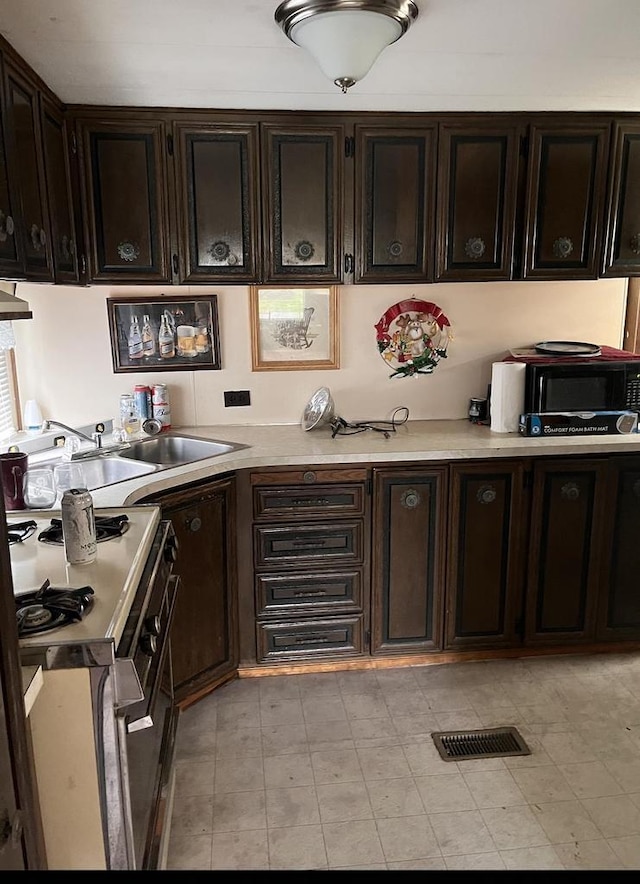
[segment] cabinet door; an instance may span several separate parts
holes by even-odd
[[[612,458],[609,463],[608,495],[605,509],[607,516],[606,552],[602,560],[600,606],[598,624],[598,638],[607,640],[640,639],[640,593],[638,589],[638,577],[640,570],[640,456],[628,458]]]
[[[445,637],[445,647],[513,647],[519,645],[524,589],[523,543],[526,525],[523,497],[525,466],[523,462],[495,462],[468,467],[452,465],[450,477],[449,535]]]
[[[523,129],[518,126],[479,127],[475,121],[466,125],[443,124],[439,127],[436,250],[436,281],[451,281],[507,280],[512,278],[513,268],[519,157]]]
[[[177,599],[171,636],[172,662],[176,702],[183,703],[233,676],[237,667],[237,609],[234,546],[235,540],[230,527],[235,523],[235,502],[233,480],[222,480],[202,488],[192,488],[174,492],[163,500],[155,500],[162,505],[163,518],[171,519],[179,545],[177,561],[173,569],[180,576],[181,584]]]
[[[342,126],[301,128],[264,124],[262,130],[263,205],[264,209],[263,226],[267,238],[264,277],[264,282],[336,283],[342,280],[343,246],[343,164],[345,134]]]
[[[426,128],[393,130],[356,126],[356,162],[358,170],[356,201],[356,269],[355,282],[429,282],[432,278],[432,220],[435,197],[435,137],[436,125]]]
[[[536,462],[534,470],[531,531],[528,572],[525,637],[526,644],[549,644],[592,640],[594,636],[604,507],[605,461]]]
[[[623,277],[640,275],[640,123],[617,122],[613,128],[611,185],[607,209],[607,219],[606,242],[603,272],[604,276]]]
[[[80,121],[80,136],[83,147],[84,175],[84,210],[88,225],[87,238],[90,257],[90,280],[97,282],[168,282],[170,278],[168,267],[168,225],[165,188],[164,125],[161,121],[137,125],[121,121]]]
[[[20,215],[20,208],[16,185],[16,176],[10,177],[8,165],[5,105],[2,89],[0,87],[0,278],[9,279],[15,279],[24,278],[24,265],[22,251],[22,241],[19,233],[22,223]],[[2,57],[0,55],[0,83],[4,81]]]
[[[28,280],[54,282],[53,264],[50,243],[50,234],[39,121],[39,103],[37,89],[10,65],[6,63],[5,76],[6,110],[8,125],[9,173],[16,176],[21,205],[22,223],[21,237],[23,244],[25,273]]]
[[[51,230],[51,244],[54,265],[55,281],[62,284],[75,284],[79,283],[77,241],[68,147],[64,120],[61,112],[47,98],[41,101],[41,127]]]
[[[213,126],[205,124],[174,124],[174,142],[177,152],[177,190],[180,274],[180,282],[203,281],[241,283],[258,282],[258,192],[257,188],[258,126]]]
[[[446,494],[447,476],[446,467],[435,467],[428,470],[374,469],[374,516],[372,554],[372,625],[371,654],[435,651],[442,648],[442,611],[443,607],[446,519]]]
[[[578,126],[567,128],[534,126],[529,131],[529,165],[526,204],[526,221],[523,276],[530,279],[595,279],[598,275],[599,242],[606,184],[606,164],[608,156],[609,129],[608,125]]]

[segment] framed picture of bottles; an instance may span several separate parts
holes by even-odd
[[[216,294],[162,296],[154,300],[121,296],[107,299],[107,305],[114,373],[143,371],[221,370],[218,316]]]

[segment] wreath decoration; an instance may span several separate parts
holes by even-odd
[[[414,299],[409,299],[395,304],[386,311],[375,326],[378,350],[386,364],[394,369],[390,377],[408,377],[432,373],[442,358],[446,358],[448,345],[453,338],[450,327],[450,322],[439,306],[433,303]]]

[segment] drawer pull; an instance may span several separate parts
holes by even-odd
[[[299,590],[292,593],[295,598],[307,597],[317,597],[326,595],[326,590],[307,591]]]
[[[313,549],[319,549],[325,546],[325,540],[292,540],[292,546],[296,548]]]
[[[296,645],[303,645],[324,643],[328,643],[331,639],[327,636],[318,636],[309,638],[295,637],[292,643]]]
[[[326,498],[306,498],[294,500],[292,502],[294,506],[328,506],[330,503],[330,499]]]

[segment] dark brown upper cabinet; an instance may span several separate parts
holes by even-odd
[[[439,128],[435,281],[452,281],[510,280],[513,274],[519,160],[524,128],[516,122],[481,123],[475,120],[441,124]]]
[[[258,124],[236,125],[217,125],[185,122],[173,124],[173,142],[176,155],[176,177],[179,278],[180,282],[204,282],[247,283],[257,281],[260,261],[258,165]]]
[[[142,123],[131,122],[127,119],[98,119],[78,120],[78,138],[82,148],[83,180],[83,210],[89,247],[89,277],[91,281],[103,283],[165,283],[171,281],[165,154],[166,130],[164,121],[149,119]]]
[[[16,184],[20,203],[20,220],[18,224],[18,234],[22,241],[24,273],[27,280],[54,282],[54,276],[44,168],[41,144],[39,97],[38,89],[9,61],[5,59],[4,80],[7,159],[9,174]]]
[[[623,277],[640,275],[640,122],[614,122],[613,133],[611,171],[611,184],[607,208],[607,223],[603,268],[603,275],[609,277]]]
[[[355,158],[357,173],[355,208],[355,282],[367,283],[404,282],[430,282],[433,277],[432,254],[433,216],[435,200],[435,161],[437,125],[412,128],[400,126],[389,128],[355,125]]]
[[[51,101],[43,97],[41,101],[41,126],[44,162],[48,200],[55,282],[62,284],[76,284],[80,283],[78,238],[76,226],[70,159],[73,153],[69,148],[63,112]]]
[[[344,272],[351,273],[353,260],[351,253],[345,253],[343,240],[345,127],[341,125],[296,126],[264,123],[261,128],[262,150],[263,226],[265,240],[264,283],[340,283]]]
[[[0,267],[0,277],[4,279],[24,279],[24,265],[22,251],[22,240],[19,235],[21,223],[19,200],[15,186],[16,180],[9,172],[7,151],[5,104],[2,88],[0,88]],[[2,57],[0,55],[0,83],[4,81]]]
[[[524,279],[594,279],[598,277],[599,254],[605,193],[609,137],[609,125],[605,123],[589,125],[567,125],[531,125],[529,132],[529,150],[525,218],[524,256],[522,274]]]

